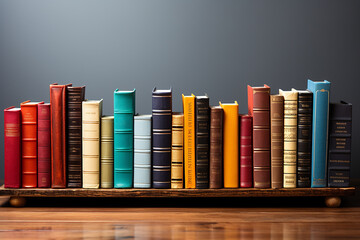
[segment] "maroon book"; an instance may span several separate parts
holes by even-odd
[[[5,160],[5,188],[21,188],[21,109],[12,106],[4,110],[4,154]]]
[[[51,143],[50,124],[50,103],[40,104],[38,106],[38,187],[43,188],[49,188],[51,185],[50,175],[51,157],[51,148],[50,141]]]
[[[239,117],[240,129],[240,187],[248,188],[252,187],[253,176],[252,172],[253,172],[252,156],[253,152],[252,143],[252,117],[249,115],[240,115]]]

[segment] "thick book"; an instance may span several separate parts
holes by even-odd
[[[296,176],[297,156],[297,116],[298,96],[298,92],[294,91],[284,91],[280,89],[278,93],[284,97],[284,153],[283,186],[285,188],[296,188],[296,184],[297,180]]]
[[[311,153],[312,131],[312,123],[313,101],[313,95],[311,91],[305,90],[301,90],[291,89],[298,92],[298,98],[297,137],[297,187],[302,188],[307,188],[311,186],[310,180],[311,176]]]
[[[20,188],[22,184],[21,183],[21,109],[12,106],[4,110],[4,155],[5,171],[4,188]]]
[[[82,181],[82,188],[100,188],[100,127],[101,129],[100,123],[102,115],[102,109],[103,99],[99,100],[86,100],[82,102]]]
[[[134,118],[134,188],[151,188],[151,153],[152,145],[151,141],[152,131],[152,115],[135,115]]]
[[[329,147],[328,170],[328,187],[349,187],[350,179],[351,151],[352,123],[352,104],[342,101],[339,103],[330,103],[330,113],[329,140]]]
[[[38,140],[37,144],[38,146],[38,188],[47,188],[51,187],[51,134],[50,111],[50,106],[49,102],[44,104],[37,104],[38,110],[37,109],[38,119],[38,130],[37,128]]]
[[[196,186],[195,157],[195,95],[185,96],[183,93],[182,97],[184,117],[184,178],[185,188],[195,188]]]
[[[210,108],[210,150],[209,183],[209,187],[215,189],[223,187],[223,109],[219,106],[215,106]]]
[[[59,85],[56,83],[50,85],[50,101],[51,123],[51,188],[66,188],[66,92],[67,86],[71,86],[71,84],[65,85]]]
[[[66,136],[67,140],[67,187],[72,188],[82,188],[82,121],[82,102],[85,98],[85,86],[80,87],[76,87],[68,86],[67,89],[67,127],[67,132]]]
[[[184,118],[183,114],[179,113],[173,113],[172,118],[172,135],[171,158],[171,188],[183,188],[183,136]]]
[[[152,171],[152,184],[153,188],[171,188],[171,135],[172,113],[172,89],[165,90],[161,90],[154,88],[152,92],[152,115],[153,123],[152,135],[153,139],[152,144],[152,151],[153,162]]]
[[[270,95],[270,121],[271,143],[271,188],[283,188],[283,175],[284,153],[284,97],[280,95]]]
[[[239,188],[239,146],[238,142],[239,138],[239,134],[238,127],[239,127],[238,120],[238,104],[236,101],[233,103],[219,103],[224,112],[223,129],[223,184],[224,188]]]
[[[240,148],[239,146],[240,152],[240,187],[249,188],[253,186],[253,158],[252,153],[253,155],[252,140],[252,128],[253,130],[252,122],[252,118],[250,115],[246,115],[240,114],[239,117],[239,124],[240,132],[239,130],[240,140]]]
[[[29,100],[24,102],[20,104],[21,109],[22,129],[22,187],[26,188],[31,187],[37,187],[37,174],[38,170],[37,165],[38,164],[37,159],[37,126],[38,124],[37,107],[38,104],[42,104],[45,102],[32,102]]]
[[[134,146],[134,125],[135,103],[135,89],[131,91],[121,91],[117,88],[114,93],[114,188],[131,188],[133,185],[133,171],[134,166],[133,162]]]
[[[328,131],[329,109],[330,87],[330,82],[325,80],[321,81],[316,81],[308,80],[308,84],[307,89],[313,93],[313,106],[312,123],[313,121],[312,130],[312,144],[311,167],[311,187],[327,187],[327,180],[326,176],[327,170],[328,139]]]
[[[195,101],[195,119],[196,117],[195,124],[195,146],[196,144],[195,151],[196,149],[195,155],[195,159],[196,165],[195,169],[196,173],[196,188],[201,189],[205,189],[209,188],[209,159],[210,123],[210,118],[209,97],[205,95],[206,96],[196,96]]]
[[[270,188],[271,184],[270,173],[271,172],[270,167],[270,87],[266,85],[259,87],[252,87],[248,85],[248,114],[253,117],[253,184],[254,188]]]
[[[113,188],[114,184],[114,116],[105,116],[101,118],[101,143],[100,156],[101,154],[100,161],[100,188]]]

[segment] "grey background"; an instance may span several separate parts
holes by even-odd
[[[253,0],[246,1],[234,0],[141,0],[115,1],[107,0],[19,1],[0,1],[0,109],[28,100],[49,102],[49,84],[55,82],[86,86],[86,98],[91,99],[104,99],[104,114],[112,114],[114,89],[136,89],[137,112],[142,114],[151,113],[151,91],[154,86],[161,88],[173,87],[173,110],[182,111],[181,93],[209,94],[212,106],[220,101],[227,102],[237,100],[240,105],[240,112],[247,112],[247,101],[246,84],[259,85],[266,83],[272,87],[272,93],[277,93],[279,88],[286,89],[293,87],[300,89],[306,88],[306,79],[327,79],[332,83],[331,101],[343,99],[353,103],[353,148],[352,177],[360,177],[359,95],[360,67],[360,1],[306,0],[301,1]],[[0,180],[4,177],[2,156],[0,162]],[[0,150],[3,157],[3,137],[1,137]],[[0,117],[3,126],[3,112]],[[3,136],[3,127],[0,130]]]

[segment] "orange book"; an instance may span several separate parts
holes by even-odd
[[[184,170],[185,188],[195,188],[196,184],[195,175],[195,97],[193,94],[190,96],[186,96],[182,95],[183,104],[184,120]]]
[[[239,159],[238,128],[238,103],[236,102],[229,104],[222,104],[220,101],[220,105],[223,109],[224,114],[223,117],[223,168],[224,188],[239,188]]]

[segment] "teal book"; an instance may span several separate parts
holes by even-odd
[[[133,170],[134,140],[134,125],[135,101],[135,89],[132,91],[119,91],[117,88],[114,93],[114,188],[131,188],[133,185]]]
[[[327,165],[328,143],[329,110],[330,88],[330,82],[325,80],[321,81],[316,81],[308,80],[308,90],[313,93],[313,113],[312,117],[313,121],[312,128],[312,145],[311,168],[311,187],[315,188],[320,187],[327,187]]]

